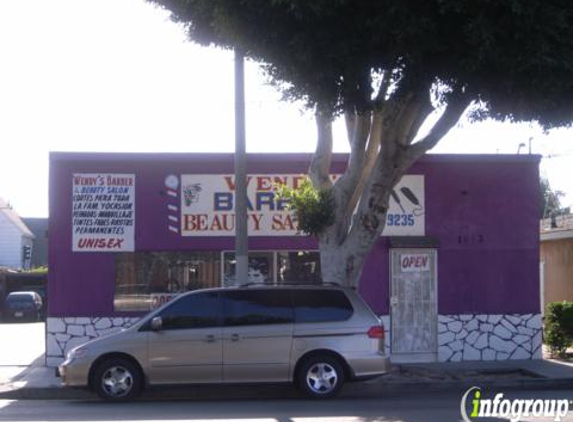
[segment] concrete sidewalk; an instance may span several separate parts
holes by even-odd
[[[369,381],[345,384],[340,397],[352,397],[373,398],[383,396],[407,394],[416,391],[443,391],[462,392],[473,386],[494,390],[505,389],[564,389],[573,388],[573,364],[552,360],[516,360],[508,361],[414,364],[394,365],[392,372],[387,375]],[[0,366],[0,399],[22,399],[97,400],[95,394],[83,389],[74,389],[62,387],[60,379],[56,377],[54,368],[45,367],[43,357],[39,357],[30,366]],[[209,386],[196,386],[151,388],[145,391],[142,400],[161,400],[182,399],[189,400],[285,398],[295,398],[300,395],[289,385],[242,386],[224,385],[213,385]]]

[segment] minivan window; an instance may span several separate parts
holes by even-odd
[[[292,323],[294,318],[292,306],[292,296],[290,291],[286,290],[239,290],[235,291],[228,291],[223,293],[224,301],[224,325],[229,326],[259,325],[274,324]]]
[[[218,326],[220,325],[221,306],[219,292],[203,292],[182,297],[176,300],[157,315],[162,318],[162,329],[167,330],[197,328],[204,328]]]
[[[295,323],[327,322],[344,321],[349,319],[353,315],[353,310],[352,306],[344,292],[337,290],[296,290],[294,295],[295,313]]]
[[[33,295],[24,293],[11,293],[6,297],[5,301],[6,307],[13,309],[31,309],[35,307],[40,306],[40,300],[37,304]]]

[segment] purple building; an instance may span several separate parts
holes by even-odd
[[[394,362],[525,359],[541,357],[541,325],[539,283],[539,194],[538,156],[472,155],[428,155],[415,164],[397,186],[392,196],[386,229],[366,260],[359,291],[385,323],[388,349]],[[67,350],[90,339],[132,324],[141,316],[185,290],[235,284],[233,189],[233,156],[229,154],[119,154],[53,153],[50,158],[49,303],[47,326],[47,365],[59,364]],[[275,284],[292,282],[315,283],[321,280],[317,241],[299,233],[284,203],[275,202],[273,188],[277,182],[296,187],[308,169],[309,155],[253,154],[249,155],[249,282]],[[335,156],[332,171],[335,176],[344,170],[345,156]]]

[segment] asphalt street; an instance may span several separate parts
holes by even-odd
[[[216,422],[221,421],[242,422],[246,421],[259,422],[410,422],[437,422],[462,421],[460,410],[461,396],[450,393],[427,393],[408,396],[398,395],[375,399],[338,399],[323,401],[297,400],[292,399],[259,401],[255,400],[229,401],[224,400],[166,401],[145,401],[129,403],[111,404],[100,402],[60,401],[0,401],[0,421],[186,421],[197,422],[201,421]],[[538,399],[573,399],[573,389],[559,391],[527,391],[505,392],[505,398]],[[553,417],[531,417],[520,419],[526,421],[553,421]],[[480,421],[506,421],[508,418],[471,418]],[[573,412],[560,420],[573,422]]]

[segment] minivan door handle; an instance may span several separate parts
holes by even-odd
[[[232,340],[230,341],[236,342],[240,340],[240,336],[237,334],[232,334],[230,338]]]
[[[209,343],[211,343],[215,342],[215,336],[213,335],[207,335],[206,337],[206,341]]]

